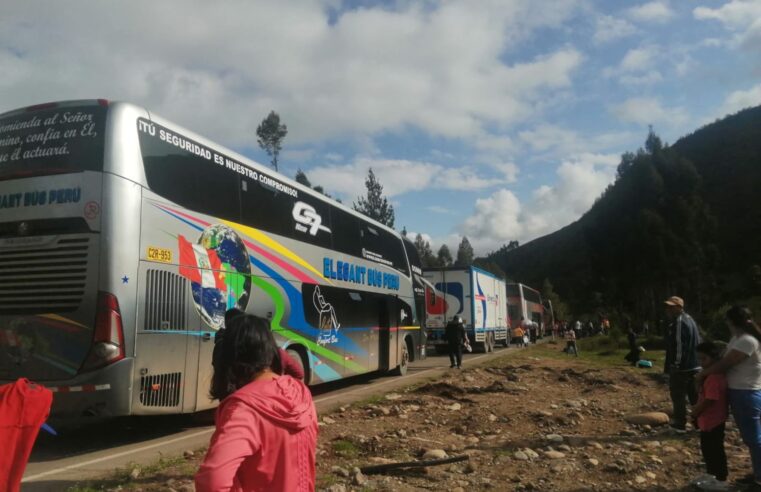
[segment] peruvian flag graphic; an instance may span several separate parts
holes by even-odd
[[[178,239],[180,259],[179,274],[193,282],[198,283],[204,288],[214,288],[222,290],[227,290],[222,264],[217,253],[213,250],[207,250],[200,245],[191,243],[184,236],[179,235]]]

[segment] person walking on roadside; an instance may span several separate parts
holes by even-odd
[[[695,375],[701,370],[698,362],[696,348],[701,341],[697,325],[690,315],[685,312],[683,299],[674,295],[665,301],[666,311],[667,316],[671,321],[667,329],[666,342],[666,358],[664,368],[664,372],[669,375],[669,388],[673,409],[673,419],[670,427],[678,431],[685,431],[687,418],[687,409],[686,400],[693,406],[697,401],[697,393],[695,383]]]
[[[525,347],[524,337],[525,333],[521,325],[519,323],[512,331],[512,343],[517,345],[519,347]]]
[[[462,360],[462,353],[463,345],[468,342],[462,319],[458,316],[454,316],[450,322],[445,326],[445,334],[448,344],[450,363],[450,368],[461,368]]]
[[[574,354],[578,358],[578,350],[576,338],[576,334],[575,330],[569,328],[565,333],[566,347],[566,353],[570,354],[572,350]]]
[[[750,310],[741,306],[734,306],[726,312],[726,321],[732,336],[720,361],[701,371],[695,378],[699,386],[712,374],[726,374],[727,384],[729,391],[729,402],[731,411],[742,438],[750,452],[753,474],[737,482],[753,484],[755,490],[761,490],[761,395],[761,329],[754,321]]]
[[[702,455],[706,466],[706,471],[710,478],[702,481],[701,490],[728,490],[729,486],[726,481],[728,474],[727,459],[724,446],[725,424],[728,416],[727,387],[727,382],[724,374],[717,373],[710,375],[703,379],[699,389],[698,403],[692,409],[692,417],[695,427],[700,430],[700,442]],[[721,358],[721,349],[712,342],[703,342],[696,347],[701,368],[707,369],[719,362]]]
[[[210,395],[221,402],[216,412],[216,428],[205,457],[195,477],[195,489],[200,492],[235,491],[291,491],[306,492],[315,490],[315,465],[318,428],[316,409],[310,392],[303,382],[287,375],[278,375],[272,368],[278,353],[268,320],[251,315],[241,315],[232,319],[220,341],[219,359],[214,367]]]

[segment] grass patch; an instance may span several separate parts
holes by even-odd
[[[337,476],[331,473],[332,474],[326,474],[318,475],[316,479],[316,487],[318,490],[327,488],[331,486],[340,482]]]
[[[359,454],[360,451],[354,443],[348,440],[340,439],[332,442],[332,448],[334,453],[344,458],[356,458]]]
[[[514,349],[510,353],[491,362],[489,366],[498,366],[514,362],[530,360],[532,358],[542,358],[566,360],[578,360],[592,367],[631,367],[624,357],[629,351],[625,348],[620,348],[610,342],[606,342],[603,335],[578,340],[579,358],[567,354],[562,351],[565,346],[564,341],[556,341],[556,343],[542,343],[531,346],[527,349]],[[636,369],[640,371],[658,371],[662,369],[665,357],[665,352],[661,350],[647,350],[641,354],[641,358],[653,361],[653,369]]]
[[[154,480],[156,476],[171,469],[179,475],[193,475],[196,470],[196,464],[188,461],[182,456],[168,458],[162,457],[157,462],[147,465],[140,465],[131,463],[124,467],[115,470],[105,478],[87,481],[68,488],[66,492],[100,492],[104,490],[115,488],[121,488],[125,490],[133,490],[142,487],[144,483]],[[131,473],[136,468],[140,470],[139,478],[132,478]]]

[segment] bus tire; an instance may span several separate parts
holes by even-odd
[[[394,369],[393,374],[399,376],[403,376],[407,374],[410,360],[410,351],[409,347],[410,343],[410,339],[407,337],[402,345],[402,351],[399,362],[399,365]]]
[[[308,385],[311,383],[311,373],[309,369],[308,365],[305,364],[305,360],[302,349],[295,347],[290,347],[286,349],[286,353],[300,366],[304,375],[304,383]]]

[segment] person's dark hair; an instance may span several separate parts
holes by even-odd
[[[277,355],[277,346],[267,320],[253,315],[241,314],[236,316],[232,316],[226,326],[225,334],[219,342],[217,361],[214,365],[214,371],[211,384],[210,393],[212,398],[222,400],[233,392],[249,383],[257,373],[272,367],[279,362]]]
[[[726,314],[727,319],[735,328],[739,329],[761,341],[761,328],[753,321],[752,312],[747,307],[735,305],[728,310]]]
[[[715,361],[721,359],[722,355],[722,350],[719,346],[714,343],[709,341],[705,341],[697,345],[696,352],[701,353],[706,355]]]
[[[225,327],[228,327],[231,321],[239,316],[245,315],[245,312],[237,308],[231,308],[225,312],[224,318],[225,322]]]

